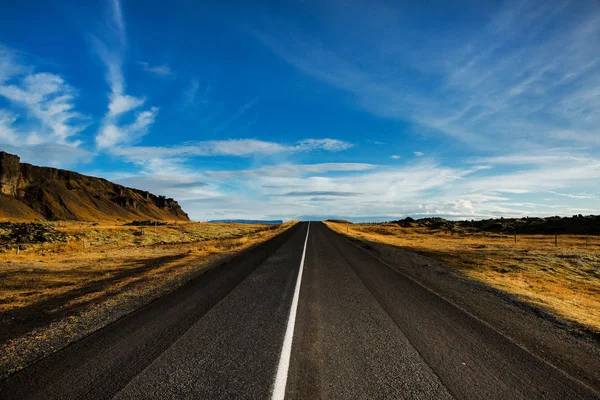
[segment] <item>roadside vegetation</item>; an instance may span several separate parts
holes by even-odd
[[[280,225],[182,222],[170,224],[146,222],[124,225],[69,222],[49,223],[0,223],[0,377],[19,369],[40,357],[48,354],[102,327],[123,315],[129,313],[225,260],[240,251],[267,240],[292,226],[294,221]]]
[[[584,327],[600,334],[600,237],[592,235],[546,234],[512,234],[487,232],[476,229],[462,229],[456,223],[451,230],[446,226],[425,226],[411,222],[399,221],[394,223],[356,224],[328,221],[327,225],[335,231],[363,241],[381,243],[402,248],[440,261],[446,265],[470,277],[517,296],[521,300],[543,307],[555,315]]]

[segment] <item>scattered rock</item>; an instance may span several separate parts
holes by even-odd
[[[160,221],[144,220],[139,220],[135,221],[131,221],[130,223],[125,224],[125,226],[163,226],[168,225],[168,223]]]
[[[0,222],[0,245],[6,248],[18,245],[21,250],[25,250],[24,244],[31,244],[53,242],[57,241],[66,242],[68,237],[64,234],[55,230],[52,226],[40,223],[22,223]]]

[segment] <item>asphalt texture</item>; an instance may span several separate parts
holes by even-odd
[[[583,399],[600,398],[599,392],[574,378],[568,371],[560,369],[462,308],[456,306],[429,289],[380,261],[322,224],[313,222],[310,226],[291,351],[285,397],[291,399]],[[202,275],[160,299],[0,382],[0,399],[271,399],[308,227],[308,223],[301,223],[275,238]]]

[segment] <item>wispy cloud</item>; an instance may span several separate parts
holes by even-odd
[[[223,193],[215,183],[199,179],[197,174],[179,171],[174,175],[165,170],[164,172],[151,174],[142,174],[126,177],[116,179],[117,182],[125,186],[139,188],[143,190],[147,190],[153,193],[158,193],[167,194],[175,198],[179,201],[193,200],[212,199],[222,197]]]
[[[184,89],[182,93],[182,97],[183,105],[187,107],[195,105],[198,95],[200,88],[200,82],[198,78],[192,78],[188,86]]]
[[[77,146],[79,142],[73,138],[87,126],[88,118],[75,110],[75,98],[78,92],[67,83],[61,76],[46,72],[35,72],[34,68],[19,63],[17,55],[4,47],[0,46],[0,75],[3,79],[0,83],[0,95],[10,101],[16,109],[20,109],[26,114],[22,126],[28,131],[20,138],[20,142],[26,144],[38,144],[52,142]],[[14,141],[16,133],[15,123],[20,119],[21,115],[4,110],[1,120],[4,139]]]
[[[111,149],[119,145],[132,143],[146,134],[153,123],[158,112],[158,107],[152,107],[137,114],[133,123],[123,125],[120,121],[122,116],[143,106],[147,100],[143,97],[137,97],[127,94],[124,76],[122,71],[127,45],[127,39],[123,14],[119,0],[111,0],[110,16],[105,24],[105,30],[101,39],[97,36],[92,36],[93,47],[107,69],[106,78],[110,88],[108,111],[96,137],[96,143],[99,149]]]
[[[290,34],[274,35],[263,27],[254,31],[259,40],[294,67],[328,84],[354,94],[357,105],[379,116],[412,122],[417,129],[443,133],[473,146],[491,148],[500,140],[506,148],[514,150],[525,143],[540,146],[540,138],[560,144],[576,142],[598,145],[600,117],[597,111],[600,107],[600,58],[594,44],[600,40],[600,9],[582,2],[549,2],[534,0],[530,1],[510,1],[491,11],[489,21],[465,24],[460,30],[443,27],[444,46],[433,40],[427,31],[420,32],[417,23],[402,23],[402,14],[382,5],[358,2],[348,9],[330,11],[329,19],[339,21],[354,17],[360,24],[334,24],[337,30],[331,35],[322,35],[317,39],[309,33],[289,29]],[[350,27],[364,33],[359,40],[337,41],[331,38],[352,37]],[[272,27],[286,22],[273,17]]]
[[[39,72],[37,66],[30,63],[28,57],[0,44],[0,96],[8,101],[11,109],[0,109],[0,144],[3,148],[23,155],[24,160],[33,161],[48,162],[52,165],[68,165],[80,159],[79,155],[87,152],[78,148],[82,143],[81,133],[90,124],[90,118],[77,111],[75,104],[78,91],[66,82],[62,76],[49,72]],[[64,153],[63,158],[48,158],[42,154],[51,148],[61,148]],[[40,151],[37,157],[34,150]]]
[[[262,167],[250,170],[224,171],[208,171],[204,174],[212,177],[231,178],[268,176],[275,177],[284,177],[303,176],[309,174],[336,172],[364,171],[375,169],[377,165],[362,163],[321,163],[319,164],[281,164]]]
[[[173,75],[173,71],[172,71],[171,67],[165,64],[161,65],[152,65],[145,61],[141,61],[138,63],[144,71],[152,75],[160,77],[168,77]]]
[[[594,199],[598,197],[596,196],[591,194],[585,193],[575,193],[571,194],[567,193],[561,193],[553,191],[549,192],[558,196],[570,198],[575,199]]]
[[[488,163],[500,165],[548,165],[581,163],[592,162],[593,158],[589,155],[582,153],[581,149],[563,148],[553,148],[549,149],[543,149],[532,152],[523,151],[516,153],[484,157],[474,157],[467,160],[472,163]]]
[[[352,147],[351,143],[339,140],[326,138],[327,139],[307,139],[291,144],[287,144],[251,139],[216,140],[188,143],[181,145],[166,147],[157,147],[139,146],[116,148],[112,152],[131,162],[150,168],[163,168],[167,165],[174,166],[194,157],[224,156],[243,157],[258,155],[270,155],[285,154],[320,150],[334,152],[342,151]]]
[[[235,112],[229,116],[226,120],[213,129],[214,132],[217,133],[224,131],[232,124],[244,116],[250,109],[256,105],[259,99],[257,96],[244,104]]]
[[[68,79],[59,66],[43,63],[28,54],[0,46],[0,148],[41,164],[64,165],[75,160],[81,164],[93,158],[90,148],[111,156],[111,163],[89,163],[89,169],[128,185],[176,197],[194,218],[285,218],[303,215],[373,216],[436,215],[457,218],[585,212],[598,212],[600,169],[600,56],[595,45],[600,39],[600,9],[584,2],[547,2],[540,0],[510,0],[492,5],[475,18],[436,20],[435,35],[431,31],[431,14],[409,4],[354,1],[342,7],[325,4],[319,7],[320,18],[309,26],[295,14],[284,20],[285,10],[262,25],[250,18],[246,26],[255,23],[255,38],[292,67],[270,75],[268,60],[256,51],[256,60],[266,71],[250,70],[273,81],[244,86],[243,77],[227,75],[234,70],[220,54],[208,54],[209,62],[224,63],[219,76],[212,76],[203,59],[203,65],[162,64],[151,55],[139,54],[146,44],[128,39],[126,19],[119,0],[107,0],[107,16],[88,42],[105,70],[106,92],[99,101],[78,80]],[[329,85],[326,101],[337,102],[332,109],[344,119],[337,134],[330,122],[338,118],[327,110],[315,117],[316,125],[295,122],[310,115],[303,106],[322,91],[320,85]],[[297,100],[299,108],[280,115],[271,111],[278,96],[295,95],[288,88],[306,84]],[[148,137],[158,118],[171,121],[160,135]],[[175,77],[179,79],[155,89],[156,77]],[[362,131],[366,111],[374,122],[372,131]],[[364,147],[346,151],[359,141]],[[117,164],[118,171],[100,171]],[[298,79],[298,70],[311,79]],[[279,85],[279,78],[294,85]]]
[[[292,192],[288,192],[274,195],[276,196],[293,197],[341,197],[357,196],[357,193],[353,192],[330,191],[296,191]]]
[[[18,134],[13,127],[13,125],[17,118],[17,116],[13,114],[6,110],[0,110],[0,142],[3,144],[18,145]]]
[[[13,50],[1,44],[0,45],[0,84],[3,84],[7,81],[17,76],[22,75],[26,73],[31,73],[33,69],[29,67],[24,66],[22,62],[20,62],[18,54]]]
[[[421,216],[438,215],[450,218],[479,218],[499,216],[539,216],[569,212],[576,208],[587,208],[589,212],[600,212],[598,208],[591,207],[585,202],[598,197],[597,193],[581,190],[592,186],[600,177],[600,159],[581,156],[579,161],[573,162],[572,157],[566,156],[560,163],[548,163],[543,159],[516,169],[507,169],[504,162],[473,165],[471,161],[455,167],[445,166],[431,158],[421,159],[416,163],[408,162],[392,166],[378,166],[370,164],[342,163],[275,165],[240,171],[207,171],[202,174],[204,180],[216,184],[233,198],[241,192],[248,201],[236,208],[223,193],[218,199],[203,198],[202,206],[221,204],[220,209],[229,211],[238,216],[285,217],[291,211],[305,215],[337,215],[355,218],[382,215],[400,217],[404,215]],[[549,200],[542,201],[539,197],[549,192],[559,197],[582,203],[579,207]],[[190,198],[190,208],[204,210]],[[527,154],[505,156],[529,158]]]
[[[44,166],[66,168],[70,168],[74,166],[81,166],[92,162],[96,154],[83,148],[70,145],[54,143],[48,143],[27,145],[17,144],[16,145],[0,143],[0,148],[9,153],[18,155],[23,162]]]
[[[148,110],[137,113],[135,120],[131,124],[123,125],[118,125],[109,121],[104,124],[96,138],[96,142],[99,148],[106,149],[111,149],[116,152],[114,147],[117,145],[125,145],[133,143],[137,141],[142,137],[147,134],[149,127],[153,125],[158,111],[158,107],[153,107]]]

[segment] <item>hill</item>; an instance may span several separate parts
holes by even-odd
[[[466,230],[512,234],[516,231],[521,234],[569,234],[592,235],[600,235],[600,216],[588,215],[590,216],[577,215],[570,217],[563,217],[557,216],[541,218],[536,217],[514,218],[500,218],[480,220],[451,221],[441,218],[431,218],[413,219],[409,217],[398,221],[392,222],[406,227],[415,226],[427,227],[433,229],[455,231]]]
[[[113,183],[105,179],[88,176],[66,170],[36,166],[20,162],[20,157],[0,151],[0,218],[12,220],[75,220],[82,221],[115,220],[133,220],[144,219],[189,221],[188,216],[174,199],[158,196],[145,191],[129,188]]]

